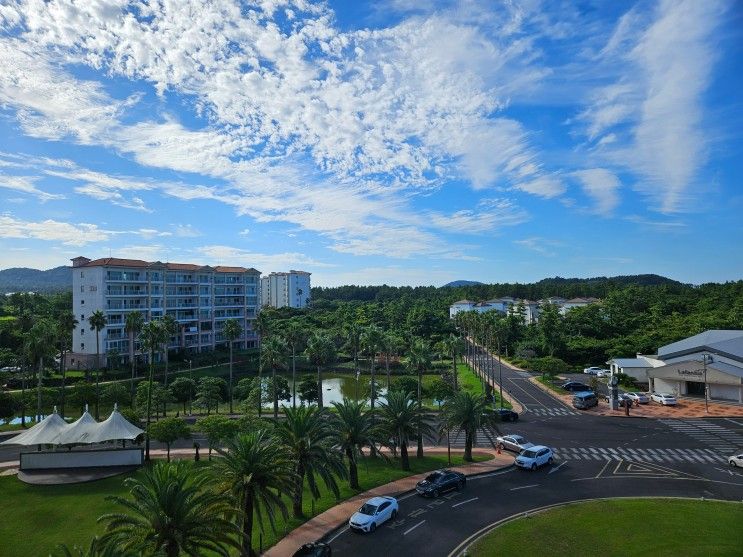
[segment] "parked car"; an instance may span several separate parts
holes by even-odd
[[[634,401],[624,393],[618,393],[618,404],[623,407],[628,404],[631,407]],[[602,394],[602,399],[606,402],[610,402],[610,394]]]
[[[495,441],[497,447],[514,451],[519,452],[527,448],[533,447],[535,445],[520,435],[509,434],[497,437]]]
[[[503,408],[496,410],[502,422],[516,422],[519,418],[519,414],[512,410]]]
[[[321,542],[312,542],[302,545],[293,555],[293,557],[332,557],[332,549],[328,544]]]
[[[728,457],[728,464],[732,467],[743,467],[743,453],[739,454]]]
[[[659,403],[663,405],[669,405],[673,406],[677,404],[677,400],[673,395],[662,393],[653,392],[650,397],[652,401]]]
[[[629,392],[624,395],[630,399],[636,404],[646,404],[650,402],[650,398],[644,393],[640,392]]]
[[[598,405],[598,399],[595,393],[591,391],[587,391],[585,392],[579,392],[575,393],[573,398],[572,403],[575,408],[585,410]]]
[[[461,490],[466,484],[466,479],[465,475],[459,472],[444,469],[436,471],[430,474],[424,479],[420,481],[416,484],[416,490],[418,494],[425,496],[437,497],[442,493],[455,490]]]
[[[596,376],[600,378],[607,377],[611,375],[611,371],[610,370],[602,369],[596,373]]]
[[[394,497],[386,496],[379,496],[370,499],[360,507],[358,511],[351,516],[349,523],[351,530],[359,532],[374,532],[378,526],[389,520],[394,520],[399,512],[399,506],[397,501]]]
[[[584,368],[583,372],[584,374],[595,375],[604,368],[593,366],[592,367]]]
[[[515,460],[516,466],[525,469],[535,470],[539,467],[545,464],[552,464],[554,460],[553,450],[545,446],[538,445],[521,451]]]
[[[582,392],[591,391],[591,388],[583,383],[575,381],[569,381],[560,386],[565,390],[573,392]]]

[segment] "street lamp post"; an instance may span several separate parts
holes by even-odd
[[[185,360],[188,362],[189,366],[189,377],[190,381],[193,381],[192,374],[192,359],[188,359],[190,360]],[[189,398],[189,415],[193,414],[192,413],[192,404],[191,395]]]
[[[708,391],[709,389],[707,381],[707,363],[712,361],[711,355],[706,353],[705,352],[702,356],[703,361],[704,381],[705,406],[705,412],[707,413],[709,412],[708,405]]]
[[[502,370],[501,355],[500,338],[500,334],[497,337],[498,360],[499,374],[499,388],[500,408],[503,409],[503,391]]]

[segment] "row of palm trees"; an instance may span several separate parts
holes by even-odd
[[[374,411],[363,402],[348,400],[333,403],[333,411],[313,405],[286,409],[285,419],[280,421],[260,420],[255,427],[228,440],[211,467],[196,469],[183,462],[159,463],[145,470],[141,476],[125,480],[130,497],[109,497],[124,510],[102,516],[99,521],[106,524],[105,534],[92,544],[102,552],[116,550],[112,555],[164,554],[168,556],[199,554],[206,550],[218,555],[228,555],[231,548],[238,547],[244,557],[256,555],[253,538],[256,523],[261,532],[267,524],[275,531],[278,517],[302,517],[305,488],[314,500],[321,496],[321,485],[340,498],[339,480],[348,479],[351,488],[359,491],[358,460],[367,455],[383,458],[381,448],[386,447],[399,456],[402,470],[411,470],[407,450],[410,439],[424,435],[434,439],[456,428],[465,434],[465,460],[472,461],[472,445],[477,429],[492,437],[497,431],[497,415],[490,409],[483,396],[465,392],[456,393],[445,403],[438,423],[420,408],[413,394],[393,391]]]

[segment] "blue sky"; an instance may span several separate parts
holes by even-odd
[[[0,267],[53,268],[78,255],[252,266],[264,272],[297,269],[313,272],[313,285],[366,284],[439,284],[462,278],[490,282],[529,282],[552,276],[581,277],[655,273],[694,283],[743,279],[743,163],[741,88],[743,84],[743,10],[737,2],[684,0],[654,2],[426,1],[326,2],[266,0],[259,2],[166,2],[9,0],[0,9]]]

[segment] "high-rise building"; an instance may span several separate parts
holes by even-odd
[[[261,278],[261,306],[268,306],[278,308],[283,307],[302,308],[306,307],[310,300],[310,277],[311,273],[303,271],[291,270],[288,272],[273,272],[268,275]]]
[[[130,352],[129,336],[125,329],[126,317],[130,312],[141,312],[145,322],[171,315],[178,324],[178,332],[169,339],[169,348],[193,352],[211,351],[215,346],[226,343],[222,330],[226,319],[236,319],[244,332],[235,342],[235,347],[249,348],[257,346],[258,338],[253,325],[259,308],[259,288],[260,272],[251,268],[153,262],[129,259],[105,258],[93,260],[83,257],[73,258],[73,312],[79,323],[73,333],[73,344],[68,363],[71,368],[86,368],[94,365],[96,350],[96,332],[89,326],[88,319],[96,311],[101,310],[106,318],[106,326],[100,333],[100,351],[102,364],[112,351],[118,353],[123,361],[128,360]],[[138,341],[134,348],[139,351]]]

